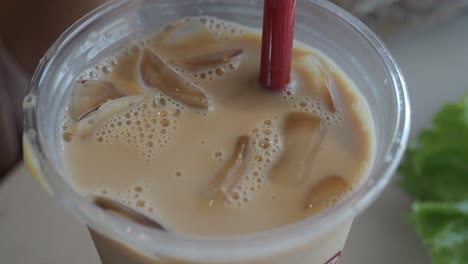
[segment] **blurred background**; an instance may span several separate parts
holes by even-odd
[[[93,0],[48,0],[44,1],[26,0],[0,0],[0,7],[0,137],[0,180],[21,158],[22,108],[22,100],[26,93],[29,81],[40,59],[58,36],[83,15],[100,5],[103,1]]]
[[[0,128],[0,152],[3,156],[0,160],[0,179],[21,159],[22,107],[22,99],[26,92],[29,80],[40,59],[53,42],[65,29],[82,16],[105,1],[101,0],[49,0],[45,1],[23,0],[2,0],[0,6]],[[385,40],[407,31],[420,27],[428,27],[435,24],[466,12],[468,5],[468,0],[446,0],[442,1],[434,0],[331,0],[360,18],[380,35]]]

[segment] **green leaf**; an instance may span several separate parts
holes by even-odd
[[[400,185],[416,200],[413,204],[409,219],[414,224],[419,235],[430,252],[433,264],[468,264],[468,93],[457,103],[445,105],[440,112],[435,115],[433,128],[422,131],[414,142],[409,144],[404,160],[400,166],[399,171],[401,175]]]
[[[439,200],[448,201],[456,201],[468,199],[468,97],[468,93],[460,102],[453,104],[446,105],[434,118],[434,125],[432,129],[422,131],[418,137],[416,142],[412,142],[409,146],[404,160],[400,167],[399,171],[402,176],[401,183],[402,187],[412,196],[416,199],[422,201],[435,201]]]
[[[423,243],[429,248],[433,264],[464,264],[468,263],[468,200],[457,203],[447,202],[425,202],[419,203],[417,202],[413,204],[413,211],[410,216],[410,220],[416,225],[418,234],[423,238]]]

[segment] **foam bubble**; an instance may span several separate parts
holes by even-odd
[[[247,30],[244,27],[237,24],[212,17],[207,17],[191,17],[187,19],[175,21],[165,26],[161,32],[152,38],[154,42],[157,41],[164,37],[170,31],[187,23],[193,23],[190,21],[198,21],[205,27],[207,31],[211,33],[215,39],[220,41],[234,38],[242,34]],[[175,71],[191,79],[195,79],[199,82],[211,81],[215,79],[220,78],[238,68],[240,62],[240,58],[234,58],[229,61],[215,67],[191,71],[180,67],[174,64],[171,65]],[[170,64],[171,64],[171,58],[162,58]]]
[[[123,185],[126,187],[124,190],[118,191],[110,189],[102,188],[93,188],[86,190],[82,190],[83,194],[91,199],[94,196],[104,196],[110,199],[120,203],[131,208],[136,211],[156,220],[158,222],[160,222],[159,216],[159,212],[155,206],[147,199],[146,194],[146,189],[149,187],[147,181],[140,183],[133,186]]]
[[[223,20],[217,18],[211,17],[205,16],[207,17],[198,17],[197,19],[203,24],[220,40],[225,40],[234,38],[234,37],[242,34],[245,32],[245,28],[235,23]]]
[[[250,153],[246,158],[246,164],[248,164],[245,171],[245,175],[243,179],[236,187],[237,190],[235,196],[231,195],[228,199],[228,204],[235,206],[243,206],[252,199],[255,193],[267,185],[268,179],[268,171],[272,162],[278,159],[282,149],[282,143],[280,135],[278,120],[278,116],[271,116],[257,122],[253,123],[249,131],[251,132]]]
[[[142,199],[136,201],[136,205],[139,207],[145,207],[146,205],[146,201],[144,200],[140,200]]]
[[[292,100],[291,105],[292,110],[297,111],[306,112],[314,114],[320,117],[328,126],[332,126],[340,123],[343,119],[343,115],[341,110],[338,110],[334,113],[327,111],[324,102],[320,98],[306,97],[302,97],[299,99]]]
[[[159,94],[154,96],[149,96],[144,101],[125,112],[114,116],[98,129],[96,135],[97,142],[108,142],[111,140],[119,140],[139,150],[144,158],[149,161],[168,143],[172,140],[172,135],[178,126],[171,126],[171,123],[180,122],[183,117],[181,107],[176,107],[171,100],[163,95]],[[121,120],[125,120],[123,123]],[[158,102],[155,104],[151,103]],[[152,107],[147,106],[152,105]]]
[[[116,57],[114,56],[110,56],[103,59],[93,66],[85,70],[76,78],[78,83],[87,80],[92,79],[94,80],[102,78],[103,76],[108,74],[112,72],[114,68],[117,63]]]

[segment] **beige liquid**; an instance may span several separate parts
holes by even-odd
[[[75,89],[107,91],[102,100],[113,99],[86,116],[86,103],[89,108],[99,96],[95,94],[88,101],[79,99],[80,92],[73,94],[69,117],[64,123],[64,139],[66,166],[74,186],[83,194],[104,196],[127,205],[156,220],[172,232],[205,235],[224,235],[267,230],[302,220],[327,208],[346,196],[365,176],[373,158],[373,140],[372,123],[367,105],[341,69],[319,52],[302,44],[295,44],[290,87],[279,93],[267,92],[258,82],[261,35],[248,29],[222,21],[210,22],[208,18],[193,19],[189,22],[178,21],[165,28],[155,37],[136,42],[82,75],[76,85]],[[149,87],[154,79],[143,77],[139,68],[149,51],[161,58],[191,84],[180,86],[200,104],[194,107],[170,91]],[[241,165],[227,170],[234,181],[228,184],[222,175],[228,165],[241,160]],[[240,159],[233,156],[241,136],[245,136],[246,142]],[[227,50],[242,51],[228,53],[222,61],[215,53]],[[155,81],[160,84],[181,85],[180,80]],[[208,60],[204,55],[210,54],[219,60]],[[199,101],[200,94],[206,95],[207,105],[203,99]],[[327,94],[329,89],[334,101]]]

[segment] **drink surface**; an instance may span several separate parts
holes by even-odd
[[[317,50],[297,42],[293,52],[291,83],[283,92],[275,93],[266,90],[258,83],[261,37],[258,32],[227,21],[205,17],[193,17],[174,22],[162,28],[156,35],[133,42],[83,73],[73,85],[69,106],[62,123],[66,170],[75,188],[84,195],[106,197],[123,204],[154,219],[173,232],[206,235],[226,235],[266,230],[296,222],[322,211],[344,198],[365,178],[373,158],[374,138],[373,125],[367,104],[341,69]]]

